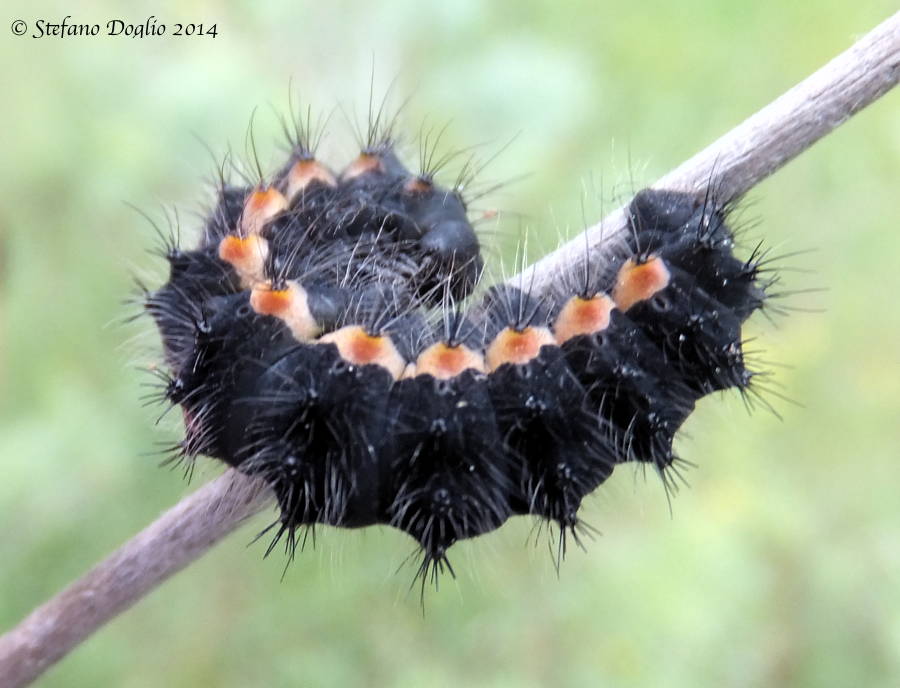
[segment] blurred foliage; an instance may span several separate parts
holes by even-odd
[[[364,111],[374,59],[378,95],[395,75],[394,105],[412,96],[401,117],[409,130],[452,122],[441,145],[447,150],[479,143],[490,153],[511,142],[484,173],[486,181],[515,180],[481,204],[510,211],[499,227],[502,247],[528,228],[533,257],[692,154],[830,59],[897,8],[890,0],[729,3],[701,0],[634,3],[458,0],[432,4],[405,0],[394,3],[155,3],[159,21],[217,23],[217,38],[18,38],[2,28],[3,162],[0,189],[0,520],[0,629],[14,623],[193,488],[144,453],[176,437],[178,426],[141,407],[141,364],[152,359],[155,337],[149,327],[123,328],[132,273],[162,279],[161,266],[144,251],[154,241],[149,226],[125,201],[162,220],[161,204],[177,208],[186,233],[210,198],[201,178],[214,168],[202,141],[222,155],[228,141],[240,153],[252,109],[264,160],[274,160],[275,111],[286,111],[287,83],[322,113],[338,103],[326,149],[343,161],[354,151],[343,114]],[[244,546],[273,514],[267,513],[98,633],[39,682],[43,686],[559,686],[883,686],[900,684],[900,422],[900,346],[898,194],[900,175],[900,94],[893,92],[753,191],[746,215],[778,253],[816,249],[787,263],[813,272],[786,272],[786,289],[828,288],[784,299],[799,311],[771,325],[759,317],[747,330],[774,369],[779,392],[802,405],[768,397],[783,419],[763,410],[749,415],[735,396],[706,400],[684,429],[679,451],[697,466],[670,513],[657,479],[622,470],[586,505],[585,518],[604,535],[569,555],[557,579],[546,543],[524,518],[451,552],[458,577],[428,594],[423,616],[409,566],[397,571],[413,544],[395,530],[327,531],[282,576],[283,558],[262,559],[262,545]],[[83,4],[8,1],[7,19],[144,20],[137,7],[100,0]],[[218,471],[203,461],[197,483]]]

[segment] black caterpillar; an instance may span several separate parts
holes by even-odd
[[[476,287],[484,265],[460,186],[442,188],[429,170],[412,175],[397,158],[390,136],[374,137],[339,175],[316,159],[314,147],[298,127],[289,159],[273,178],[243,185],[221,184],[198,248],[186,251],[168,238],[163,251],[170,265],[169,282],[143,299],[164,340],[165,372],[158,368],[164,398],[183,409],[186,435],[174,452],[180,460],[205,454],[269,482],[282,509],[271,548],[285,536],[291,557],[303,530],[318,523],[349,527],[386,523],[409,533],[422,547],[421,577],[450,568],[446,552],[455,542],[493,530],[516,514],[532,514],[560,526],[560,555],[568,533],[578,539],[580,502],[624,462],[640,462],[656,469],[669,489],[680,462],[671,449],[674,435],[703,395],[733,387],[749,394],[755,374],[744,365],[741,323],[765,302],[764,256],[757,249],[747,261],[735,259],[727,206],[716,202],[713,188],[700,195],[645,189],[629,204],[629,231],[598,268],[589,262],[561,278],[553,294],[534,294],[522,284],[493,286],[471,307],[461,305]]]

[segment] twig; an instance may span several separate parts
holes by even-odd
[[[688,191],[704,190],[712,177],[717,181],[717,201],[727,202],[738,198],[855,114],[893,88],[900,78],[900,12],[883,22],[845,51],[800,83],[656,182],[654,188]],[[592,262],[603,260],[599,253],[603,243],[626,227],[624,208],[619,208],[582,234],[536,262],[527,272],[534,271],[534,289],[541,293],[562,272],[571,270],[585,259],[587,245]]]
[[[201,555],[240,525],[242,521],[271,503],[272,493],[259,482],[230,470],[180,502],[91,571],[28,616],[18,626],[0,638],[0,683],[5,688],[25,686],[107,621],[132,605],[151,589]],[[707,148],[659,180],[654,187],[689,191],[703,189],[713,174],[719,183],[719,201],[736,199],[897,84],[900,74],[900,12],[875,28],[842,54]],[[593,255],[604,241],[626,226],[622,207],[576,238],[532,265],[535,290],[542,291],[561,271],[570,270],[585,258],[585,245]]]
[[[37,608],[15,628],[0,638],[0,687],[11,688],[27,685],[102,625],[129,607],[160,583],[199,557],[236,528],[248,517],[260,511],[274,499],[271,491],[260,481],[229,470],[223,475],[200,488],[172,508],[82,577],[42,606]]]

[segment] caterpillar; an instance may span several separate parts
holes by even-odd
[[[422,549],[418,575],[424,579],[452,570],[447,552],[455,542],[493,531],[513,515],[530,515],[559,526],[559,555],[589,527],[579,517],[580,504],[622,464],[635,462],[655,469],[669,492],[680,476],[681,460],[673,450],[673,438],[700,398],[731,387],[753,399],[757,373],[746,365],[741,332],[744,321],[763,306],[774,279],[765,251],[757,247],[745,261],[735,257],[730,203],[719,203],[713,182],[700,194],[648,188],[637,193],[628,206],[628,232],[607,246],[602,261],[587,259],[546,293],[534,293],[524,278],[477,292],[485,265],[464,192],[474,167],[468,164],[452,186],[438,183],[433,153],[423,155],[419,172],[411,172],[398,157],[391,127],[381,127],[377,117],[357,156],[338,172],[317,158],[317,139],[302,122],[287,128],[290,154],[274,174],[232,184],[222,175],[197,248],[183,249],[174,236],[161,236],[170,276],[160,288],[143,290],[142,303],[161,335],[164,364],[155,368],[160,400],[182,409],[186,434],[170,459],[189,462],[204,454],[268,482],[281,509],[267,554],[282,540],[290,557],[316,523],[351,528],[385,523],[409,534]]]

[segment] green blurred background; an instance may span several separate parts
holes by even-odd
[[[414,134],[421,122],[450,123],[445,149],[485,142],[496,148],[521,132],[484,175],[489,181],[527,175],[480,205],[511,211],[500,227],[509,237],[528,227],[534,254],[580,226],[586,187],[585,215],[591,220],[707,144],[831,58],[896,9],[894,0],[726,3],[709,0],[556,3],[531,0],[369,3],[331,2],[224,6],[211,2],[159,2],[151,12],[109,2],[61,3],[12,1],[0,26],[2,166],[0,219],[0,629],[9,627],[219,469],[204,460],[192,486],[142,453],[177,436],[177,424],[154,427],[155,411],[141,408],[139,364],[152,360],[156,337],[148,327],[120,328],[132,273],[162,279],[161,264],[144,252],[153,242],[151,229],[124,201],[162,218],[162,205],[177,207],[186,231],[210,196],[203,180],[213,167],[199,136],[221,155],[229,141],[239,151],[253,107],[262,160],[274,162],[274,108],[285,111],[288,80],[317,109],[364,110],[373,58],[379,92],[396,74],[395,103],[412,94],[402,119]],[[748,215],[779,252],[816,249],[789,264],[815,272],[785,274],[790,288],[828,287],[826,292],[793,296],[787,304],[810,310],[770,324],[759,317],[747,328],[777,367],[777,382],[802,408],[773,399],[783,421],[764,411],[749,415],[736,395],[706,399],[684,428],[678,449],[697,466],[670,514],[659,482],[622,469],[585,505],[584,516],[604,534],[570,555],[557,578],[545,541],[526,545],[531,526],[524,518],[451,552],[458,578],[429,593],[423,617],[409,566],[397,572],[413,543],[394,530],[322,531],[315,549],[302,553],[281,582],[283,559],[246,543],[274,514],[266,513],[93,637],[40,680],[42,686],[698,686],[900,686],[900,343],[898,198],[900,194],[900,93],[893,92],[753,191]],[[71,12],[75,21],[126,19],[216,23],[218,37],[17,39],[8,29],[11,20],[60,19]],[[353,154],[353,141],[339,112],[325,148],[341,161]]]

